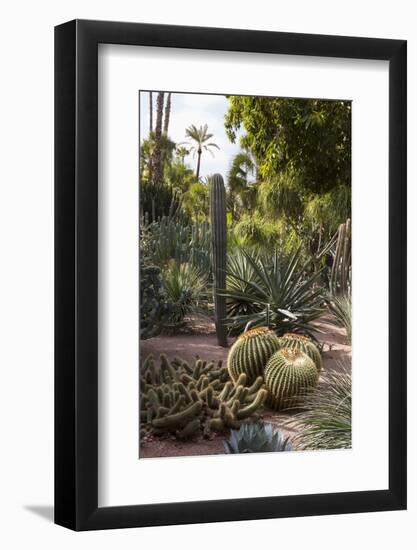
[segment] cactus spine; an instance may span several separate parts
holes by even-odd
[[[247,377],[247,383],[252,384],[258,376],[263,376],[265,366],[270,357],[280,348],[279,339],[274,332],[266,327],[259,327],[249,330],[241,335],[232,346],[228,356],[228,369],[230,377],[235,382],[243,372]]]
[[[301,397],[317,385],[318,377],[318,372],[313,360],[300,350],[294,349],[284,348],[273,355],[268,362],[265,371],[265,382],[269,395],[268,400],[271,407],[276,410],[293,407],[299,403]]]
[[[211,226],[214,291],[215,320],[217,339],[220,346],[227,347],[227,335],[225,322],[226,314],[226,298],[219,295],[219,290],[225,288],[226,282],[226,248],[227,244],[226,225],[226,199],[224,183],[221,175],[215,173],[210,180],[210,210]]]
[[[297,349],[303,352],[311,358],[315,364],[319,373],[322,368],[322,360],[321,355],[319,350],[312,340],[309,337],[294,333],[287,333],[279,338],[279,348],[286,348]]]

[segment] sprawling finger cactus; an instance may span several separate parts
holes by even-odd
[[[309,392],[317,385],[318,377],[318,372],[313,360],[300,350],[288,348],[284,348],[273,354],[267,363],[264,374],[266,387],[269,393],[268,400],[269,405],[275,410],[279,410],[296,406],[300,402],[301,398]]]
[[[197,358],[193,366],[177,358],[170,362],[165,355],[161,355],[160,364],[156,365],[151,355],[141,365],[140,394],[140,412],[141,438],[151,434],[173,433],[179,438],[187,438],[200,434],[208,436],[212,431],[221,431],[227,428],[239,428],[241,422],[255,413],[265,402],[267,395],[262,376],[258,378],[248,387],[246,374],[241,374],[235,383],[229,380],[228,370],[219,363],[207,362]]]
[[[320,372],[322,368],[322,360],[321,355],[319,350],[312,340],[309,337],[294,333],[287,333],[279,338],[279,344],[280,348],[285,348],[298,349],[303,352],[311,358],[315,364],[318,371]]]
[[[228,356],[228,369],[230,377],[235,382],[243,372],[247,377],[248,383],[253,383],[258,376],[263,376],[265,366],[271,355],[280,348],[279,339],[275,333],[266,327],[257,327],[241,334],[232,347]]]

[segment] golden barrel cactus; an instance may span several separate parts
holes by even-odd
[[[235,383],[241,373],[246,374],[248,384],[252,384],[258,376],[263,376],[264,369],[269,359],[279,348],[279,340],[275,332],[266,327],[257,327],[241,334],[232,347],[229,353],[227,366],[231,378]]]

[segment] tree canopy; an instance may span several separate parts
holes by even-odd
[[[325,193],[338,186],[350,186],[351,176],[351,101],[332,101],[313,99],[296,99],[244,96],[229,96],[229,109],[225,116],[225,127],[228,135],[232,142],[236,141],[238,130],[245,130],[240,142],[243,149],[251,151],[256,160],[260,177],[264,179],[274,178],[278,174],[290,169],[301,176],[300,182],[306,192]]]

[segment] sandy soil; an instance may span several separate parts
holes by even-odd
[[[189,321],[185,330],[180,334],[173,336],[160,336],[140,342],[141,357],[145,357],[152,352],[156,358],[161,352],[166,353],[169,358],[180,357],[188,361],[192,361],[196,355],[206,359],[226,361],[229,348],[223,348],[217,345],[214,325],[208,318],[196,317]],[[154,438],[150,441],[140,443],[140,458],[150,458],[168,456],[184,456],[218,454],[222,454],[224,450],[223,445],[224,435],[217,435],[210,440],[201,438],[197,440],[185,441],[179,441],[174,438]],[[321,332],[316,336],[323,347],[323,368],[319,383],[324,383],[327,372],[340,370],[342,361],[345,367],[350,365],[351,359],[351,348],[346,342],[345,330],[335,325],[329,316],[325,316],[315,323],[317,327]],[[260,415],[261,419],[274,425],[287,435],[292,436],[297,429],[297,425],[293,418],[294,414],[275,412],[266,409]],[[229,337],[229,345],[233,343],[234,339]]]

